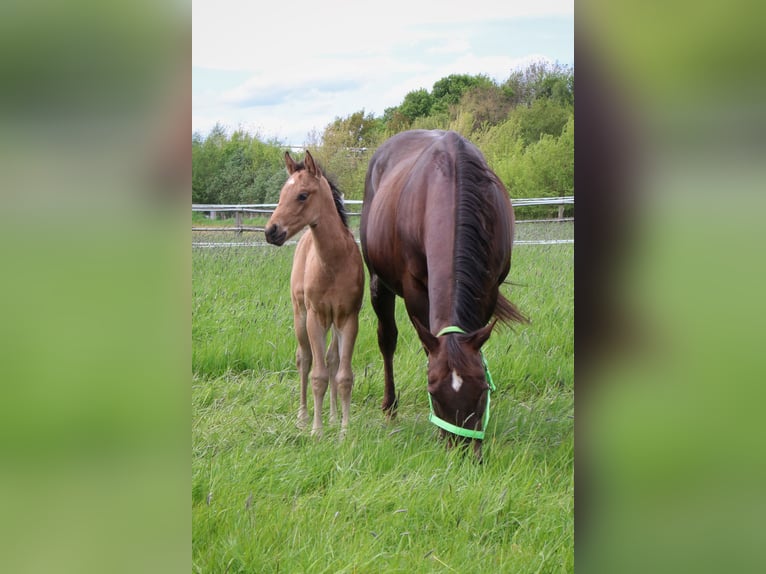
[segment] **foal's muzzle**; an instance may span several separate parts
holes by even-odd
[[[282,228],[276,224],[273,224],[265,230],[265,237],[267,242],[274,245],[281,246],[285,241],[287,237],[287,231]]]

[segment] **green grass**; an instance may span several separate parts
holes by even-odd
[[[193,249],[193,450],[192,473],[193,569],[197,572],[571,572],[573,568],[573,249],[571,245],[525,246],[516,249],[508,294],[532,320],[532,325],[498,329],[484,347],[497,387],[481,466],[458,451],[447,451],[427,418],[425,358],[400,300],[396,303],[400,336],[395,365],[400,402],[398,419],[387,423],[379,408],[382,397],[382,364],[376,342],[374,314],[366,294],[354,358],[355,381],[349,434],[340,442],[338,427],[326,423],[324,439],[316,440],[295,426],[299,393],[289,292],[289,271],[294,247]]]

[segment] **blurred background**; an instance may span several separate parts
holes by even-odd
[[[0,518],[0,570],[7,572],[165,572],[189,569],[191,536],[189,496],[190,251],[188,237],[188,208],[190,192],[191,6],[185,2],[94,2],[87,0],[64,2],[9,0],[0,9],[0,313],[0,491],[4,492]]]
[[[191,7],[187,2],[11,2],[0,8],[0,260],[3,264],[0,285],[0,389],[0,486],[5,498],[0,526],[0,569],[11,572],[189,571],[190,562],[189,468],[190,258],[188,214],[190,199]],[[578,572],[763,571],[761,515],[765,505],[763,427],[757,408],[763,404],[764,357],[763,236],[766,79],[763,74],[762,7],[754,2],[704,3],[583,0],[576,4],[577,117],[575,185],[578,191],[576,237],[576,568]]]
[[[576,570],[586,572],[678,572],[763,571],[761,515],[764,508],[763,432],[758,409],[763,402],[763,281],[764,277],[763,234],[766,114],[766,82],[759,70],[764,49],[756,28],[764,9],[751,1],[728,4],[670,2],[649,6],[645,3],[584,1],[576,3],[577,121],[575,176],[577,193],[575,312],[576,316]]]

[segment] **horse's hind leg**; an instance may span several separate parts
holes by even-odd
[[[337,377],[339,362],[339,355],[338,334],[335,327],[332,328],[332,339],[326,355],[326,363],[329,371],[330,391],[330,406],[329,423],[335,423],[337,419],[338,393]]]
[[[383,410],[389,418],[394,418],[398,404],[396,396],[393,372],[393,359],[397,344],[398,332],[395,320],[395,294],[387,288],[376,274],[371,274],[370,283],[371,302],[378,319],[378,325],[377,332],[379,348],[383,357],[384,367],[384,395],[382,405]]]

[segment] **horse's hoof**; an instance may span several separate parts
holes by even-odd
[[[398,408],[398,400],[394,400],[391,404],[387,404],[384,402],[382,406],[382,409],[385,414],[387,420],[391,421],[395,419],[397,414]]]
[[[299,413],[297,418],[296,425],[299,429],[304,430],[308,427],[309,418],[307,414],[301,413]]]

